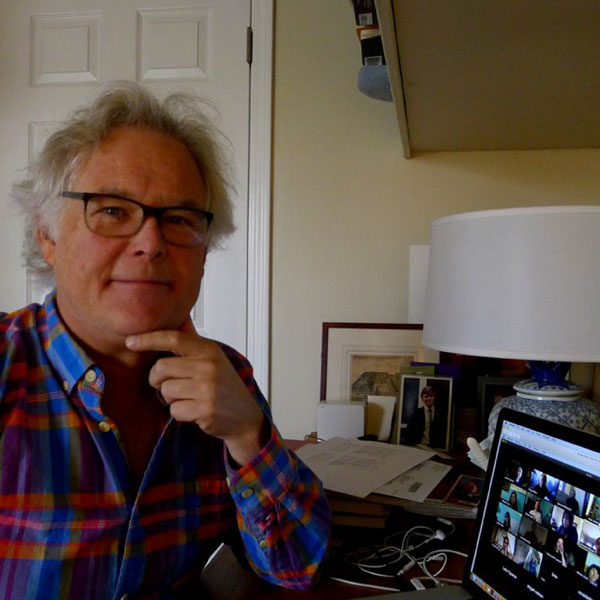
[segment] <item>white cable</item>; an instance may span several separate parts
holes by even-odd
[[[429,542],[434,539],[443,539],[443,537],[437,537],[437,533],[430,529],[422,526],[418,526],[408,531],[403,541],[408,542],[411,536],[420,536],[426,538],[416,545],[414,544],[406,548],[402,546],[403,550],[408,551],[412,551],[421,547]],[[414,531],[420,528],[424,528],[428,530],[427,534],[418,533]],[[439,530],[443,535],[443,531]]]
[[[348,564],[355,566],[362,566],[370,568],[384,568],[399,561],[402,557],[402,553],[401,549],[395,546],[377,546],[375,547],[367,547],[348,553],[344,557],[344,561]],[[368,563],[373,559],[378,559],[378,563]],[[379,564],[382,560],[386,561],[382,564]],[[360,555],[366,553],[363,557]]]
[[[413,567],[413,566],[418,565],[418,559],[417,559],[411,555],[405,553],[405,557],[409,558],[409,562],[402,567],[397,573],[396,576],[402,575]]]
[[[423,537],[430,536],[434,533],[432,529],[426,526],[418,525],[406,531],[395,532],[384,539],[384,544],[389,544],[389,540],[398,535],[404,534],[402,540],[401,544],[401,548],[408,549],[403,547],[411,535],[418,535]],[[418,531],[424,529],[428,533],[418,533]]]
[[[466,554],[450,549],[435,550],[418,559],[410,553],[435,539],[443,540],[455,531],[455,525],[449,520],[439,517],[437,521],[451,527],[450,533],[446,533],[440,529],[434,530],[429,527],[422,525],[415,526],[406,531],[394,532],[385,538],[383,545],[360,548],[344,555],[344,561],[348,564],[358,567],[361,572],[378,577],[392,578],[401,576],[415,566],[420,567],[426,577],[438,585],[445,579],[436,577],[441,574],[445,568],[448,560],[447,554],[457,554],[465,557]],[[378,572],[374,569],[387,569],[405,558],[409,560],[394,574]],[[436,560],[441,561],[441,565],[432,574],[427,567],[427,563]],[[400,546],[389,544],[390,539],[403,534]],[[364,587],[372,587],[386,590],[391,588],[364,584]],[[413,538],[422,538],[418,542]],[[339,580],[333,577],[331,579]],[[354,585],[363,585],[358,583]]]
[[[344,561],[348,564],[355,566],[357,566],[364,561],[372,559],[377,557],[377,547],[368,546],[345,554],[344,557]],[[370,565],[371,567],[375,567],[375,565]]]
[[[388,560],[382,565],[374,565],[366,563],[361,560],[353,564],[356,566],[362,571],[371,575],[389,578],[394,578],[400,573],[405,572],[401,569],[397,574],[380,573],[370,570],[376,568],[388,568],[398,562],[404,557],[408,557],[413,566],[416,562],[416,559],[404,552],[402,552],[400,548],[394,547],[386,546],[376,552],[379,558],[387,559],[394,557],[392,560]],[[386,555],[382,555],[382,551],[386,551]],[[404,567],[406,570],[411,567]]]
[[[425,575],[433,581],[436,585],[440,585],[441,580],[436,577],[441,573],[447,562],[447,554],[455,554],[467,558],[467,554],[453,549],[443,549],[430,552],[423,557],[421,567]],[[427,566],[427,562],[431,560],[435,560],[439,557],[443,557],[443,566],[434,575],[430,572]]]
[[[360,565],[358,565],[359,570],[367,574],[379,577],[388,578],[393,578],[396,576],[392,574],[380,573],[379,573],[375,571],[371,571],[371,570]]]
[[[434,550],[428,553],[424,558],[438,554],[452,554],[460,556],[466,558],[469,556],[465,553],[454,549],[437,549],[439,550]]]
[[[456,527],[454,523],[451,521],[442,517],[436,517],[437,521],[446,525],[450,527],[451,528],[449,532],[445,533],[446,537],[450,536],[451,535],[456,531]]]
[[[433,580],[437,585],[437,579],[434,579],[441,573],[442,573],[447,563],[447,556],[443,552],[439,555],[436,551],[432,556],[427,555],[421,559],[419,565],[423,571],[425,575]],[[438,568],[435,573],[432,574],[427,568],[426,563],[431,561],[435,561],[440,560],[442,564]]]

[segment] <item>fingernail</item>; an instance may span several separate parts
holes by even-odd
[[[158,399],[161,403],[164,406],[168,406],[168,404],[164,397],[159,389],[156,389],[155,391]]]
[[[138,337],[134,335],[135,336],[128,336],[125,341],[125,345],[130,349],[134,349],[138,346],[139,342],[139,341]]]

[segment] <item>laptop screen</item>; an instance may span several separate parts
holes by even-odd
[[[478,598],[492,597],[497,599],[546,598],[591,599],[600,597],[600,438],[521,413],[505,409],[500,417],[487,471],[487,493],[480,506],[473,549],[468,560],[464,584]]]

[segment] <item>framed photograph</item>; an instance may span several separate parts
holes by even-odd
[[[477,377],[477,388],[478,386],[477,400],[479,419],[478,434],[480,440],[488,436],[488,418],[494,406],[504,398],[514,395],[513,385],[524,378],[522,377],[496,377],[487,375]]]
[[[478,504],[483,488],[484,482],[484,478],[476,477],[465,475],[460,475],[448,494],[445,499],[446,502],[474,507]]]
[[[403,444],[421,444],[447,451],[451,445],[453,408],[452,403],[452,387],[453,379],[448,377],[402,375],[401,380],[400,398],[398,411],[399,419],[399,426],[397,430],[397,442]]]
[[[439,352],[422,347],[422,324],[342,323],[333,322],[324,322],[322,328],[322,352],[320,401],[351,402],[366,401],[368,395],[393,396],[398,397],[400,373],[403,368],[410,366],[411,361],[430,362],[439,362]]]

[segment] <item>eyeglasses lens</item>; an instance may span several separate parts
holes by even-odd
[[[145,218],[144,208],[136,203],[125,199],[107,196],[90,197],[87,203],[85,216],[87,225],[93,232],[103,236],[112,237],[128,237],[134,235],[143,225]],[[187,246],[199,245],[206,240],[209,224],[207,217],[201,212],[185,208],[173,208],[157,212],[158,224],[165,241],[175,244]]]

